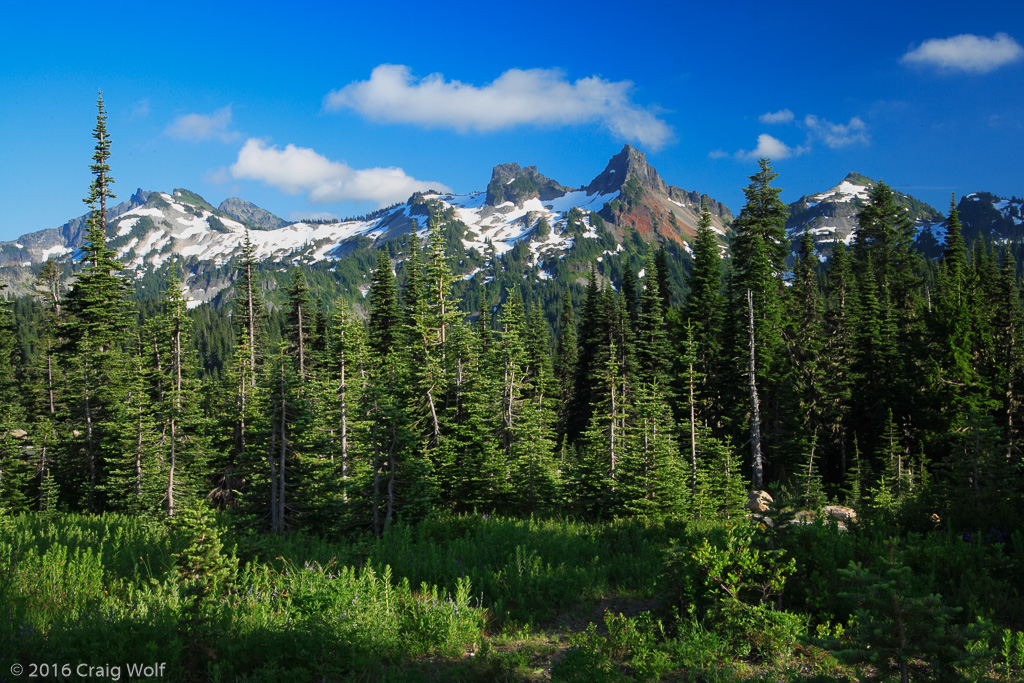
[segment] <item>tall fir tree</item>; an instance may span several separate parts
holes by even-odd
[[[822,372],[823,380],[821,419],[823,427],[821,441],[824,447],[834,455],[832,462],[834,469],[826,473],[834,480],[841,482],[845,480],[852,456],[852,444],[848,432],[850,401],[854,384],[853,363],[856,300],[857,294],[849,253],[843,242],[835,241],[832,246],[827,275],[827,293],[823,324]]]
[[[888,411],[892,410],[895,420],[905,429],[913,430],[923,426],[921,410],[929,380],[924,370],[927,361],[920,270],[921,257],[914,249],[915,229],[906,209],[898,205],[894,191],[882,181],[870,190],[868,201],[858,214],[858,226],[853,243],[854,264],[861,297],[861,309],[859,313],[860,345],[858,351],[858,372],[866,390],[855,404],[852,419],[856,422],[862,447],[872,453]]]
[[[21,428],[25,417],[18,389],[17,372],[17,343],[10,304],[5,293],[6,285],[0,282],[0,511],[20,512],[29,510],[29,491],[31,472],[22,454],[23,445],[15,435],[15,430]]]
[[[232,303],[232,320],[236,327],[233,356],[226,378],[227,387],[223,393],[227,405],[221,414],[228,420],[231,436],[230,443],[219,451],[219,456],[213,465],[217,473],[212,499],[221,507],[234,505],[251,480],[254,473],[252,466],[260,407],[258,379],[263,359],[265,307],[258,275],[258,257],[247,228],[235,272]]]
[[[822,420],[825,397],[823,352],[825,343],[823,326],[824,308],[819,282],[818,259],[814,241],[809,231],[805,229],[794,267],[791,295],[792,299],[786,337],[789,356],[788,364],[792,378],[789,391],[785,393],[791,401],[789,407],[796,419],[795,436],[790,439],[795,451],[809,453],[812,460],[819,440],[819,433],[825,426]],[[830,457],[837,455],[830,452]]]
[[[311,340],[314,317],[312,303],[310,299],[310,291],[300,267],[294,270],[292,284],[288,291],[287,318],[286,334],[297,362],[299,377],[304,380],[308,377],[312,369],[311,365],[312,345]]]
[[[402,332],[401,328],[402,320],[398,302],[398,292],[390,258],[386,250],[381,250],[378,255],[376,266],[372,275],[369,293],[369,342],[372,349],[381,358],[398,346]]]
[[[555,376],[558,384],[559,400],[557,412],[557,427],[558,443],[560,447],[564,444],[570,416],[570,407],[574,405],[575,375],[578,359],[578,342],[577,331],[570,290],[566,290],[563,296],[563,304],[560,320],[556,354]]]
[[[640,309],[637,315],[636,330],[636,349],[639,378],[642,382],[659,385],[661,394],[667,391],[671,367],[668,335],[662,298],[658,288],[659,273],[653,253],[649,253],[646,260],[641,295]]]
[[[88,196],[84,200],[90,209],[82,252],[83,267],[67,297],[67,307],[72,319],[69,325],[64,351],[67,367],[66,374],[72,386],[71,415],[78,437],[72,437],[65,470],[70,480],[68,493],[87,509],[101,510],[105,504],[103,493],[107,453],[103,446],[113,428],[111,409],[123,396],[125,362],[122,348],[127,330],[131,328],[126,314],[127,284],[119,275],[121,265],[106,244],[106,200],[114,197],[109,165],[110,141],[106,128],[106,114],[101,94],[97,102],[97,121],[93,136],[96,142],[91,169],[93,177]]]
[[[759,162],[759,171],[750,177],[750,184],[743,190],[747,201],[733,225],[732,258],[727,293],[729,356],[740,361],[740,367],[734,367],[731,377],[744,377],[742,382],[731,381],[732,418],[736,435],[749,431],[752,452],[761,452],[775,477],[782,477],[785,471],[786,427],[783,407],[787,362],[784,339],[785,311],[788,294],[785,284],[788,274],[786,263],[789,247],[784,228],[788,208],[780,199],[781,190],[771,185],[778,175],[772,168],[769,160],[762,158]],[[763,483],[756,472],[752,481],[755,488]],[[759,413],[768,418],[761,421]]]
[[[689,350],[690,341],[688,328],[692,326],[694,363],[696,374],[700,379],[699,393],[703,398],[700,417],[702,421],[712,419],[719,420],[724,412],[721,397],[723,373],[725,369],[722,351],[724,324],[723,266],[720,246],[712,227],[711,215],[703,201],[693,247],[693,263],[687,282],[689,295],[683,307],[679,323],[674,330],[675,357],[680,360]],[[690,370],[676,365],[674,376],[679,377]],[[676,386],[678,395],[686,394],[682,387]],[[677,419],[685,419],[678,412]]]

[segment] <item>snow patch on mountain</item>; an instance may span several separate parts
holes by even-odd
[[[456,218],[465,224],[468,229],[462,241],[465,249],[475,249],[486,256],[499,256],[513,249],[518,242],[528,240],[531,263],[542,267],[546,258],[562,254],[571,249],[575,238],[564,233],[569,212],[575,207],[583,211],[584,238],[598,237],[590,221],[590,213],[595,213],[619,195],[618,191],[606,194],[588,194],[581,189],[551,200],[528,199],[519,206],[507,201],[496,206],[486,205],[486,192],[479,192],[466,195],[425,195],[426,200],[436,199],[454,210]],[[536,229],[542,219],[546,221],[550,230],[543,238],[537,238]]]
[[[72,250],[60,245],[58,245],[42,251],[42,262],[56,256],[60,256],[68,253]]]
[[[865,185],[856,184],[848,180],[844,180],[836,186],[825,192],[810,197],[807,199],[815,205],[826,199],[833,202],[851,202],[858,199],[863,201],[867,201],[869,197],[870,187]]]

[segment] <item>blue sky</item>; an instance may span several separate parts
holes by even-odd
[[[108,113],[115,191],[122,200],[138,189],[190,188],[216,205],[231,195],[247,199],[285,218],[358,215],[430,186],[462,193],[484,189],[495,164],[517,161],[572,187],[587,184],[626,141],[643,150],[668,183],[707,193],[738,211],[758,154],[771,156],[786,201],[826,189],[854,170],[884,181],[946,210],[951,192],[987,191],[1024,196],[1024,3],[931,3],[923,13],[918,3],[530,3],[411,3],[372,7],[367,3],[256,3],[178,3],[149,6],[106,1],[99,12],[82,3],[19,3],[5,9],[0,41],[0,241],[59,224],[85,212],[97,89],[102,89]]]

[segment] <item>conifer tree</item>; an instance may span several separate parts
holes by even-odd
[[[74,387],[72,419],[82,436],[80,442],[72,444],[70,455],[76,463],[69,462],[69,473],[79,494],[71,494],[91,509],[101,509],[106,455],[103,444],[112,428],[110,409],[122,397],[124,360],[122,349],[126,330],[130,328],[125,310],[128,285],[116,274],[122,269],[113,252],[106,245],[106,200],[114,197],[109,165],[110,143],[106,128],[106,115],[101,94],[97,102],[97,122],[93,136],[96,142],[91,169],[93,176],[89,194],[84,200],[90,209],[83,252],[83,268],[67,297],[68,309],[73,319],[69,325],[65,351],[68,378]]]
[[[216,477],[213,499],[221,506],[234,505],[238,494],[252,477],[257,426],[260,410],[258,378],[262,368],[263,344],[263,326],[265,308],[257,273],[258,262],[255,247],[246,228],[238,263],[235,268],[234,297],[232,301],[232,320],[236,326],[234,351],[226,381],[228,388],[223,392],[228,404],[223,414],[228,418],[232,437],[230,446],[215,465]]]
[[[432,208],[427,247],[429,258],[425,267],[428,298],[441,358],[445,359],[450,328],[458,323],[461,316],[451,298],[451,287],[454,279],[449,262],[449,256],[446,252],[446,241],[442,228],[440,216]]]
[[[17,376],[17,342],[11,305],[6,296],[7,284],[0,282],[0,403],[6,416],[12,419],[20,419],[22,415],[21,397],[19,396]]]
[[[37,453],[34,463],[33,477],[35,481],[33,488],[37,508],[41,511],[53,510],[59,499],[56,480],[54,476],[54,456],[59,450],[62,440],[59,428],[63,425],[64,402],[61,393],[66,384],[63,376],[61,359],[57,353],[63,345],[62,333],[63,319],[63,289],[60,270],[55,261],[49,258],[44,264],[34,284],[34,294],[39,299],[42,309],[39,329],[41,353],[36,363],[29,370],[32,376],[31,391],[32,395],[29,405],[33,423],[31,438]]]
[[[164,428],[166,473],[165,506],[169,517],[183,504],[189,504],[206,489],[205,471],[209,461],[209,427],[197,398],[200,389],[196,371],[195,353],[191,338],[191,319],[186,313],[187,308],[181,281],[173,270],[165,295],[163,316],[160,321],[160,332],[166,352],[165,373],[166,386],[163,403],[159,408]]]
[[[22,456],[22,445],[13,432],[23,423],[24,415],[17,389],[16,369],[17,365],[15,358],[17,346],[10,305],[5,296],[6,285],[0,282],[0,511],[18,512],[27,511],[29,507],[28,489],[31,473]]]
[[[583,513],[591,515],[600,510],[604,514],[621,507],[623,495],[628,495],[617,484],[621,477],[622,461],[625,456],[630,411],[635,392],[632,382],[635,373],[631,329],[625,306],[614,292],[606,289],[602,294],[594,334],[593,355],[589,364],[591,372],[586,384],[591,402],[588,408],[588,424],[579,444],[577,461],[574,465],[570,487],[577,506]]]
[[[600,366],[596,357],[609,323],[601,320],[602,296],[598,288],[596,269],[592,267],[589,274],[586,296],[578,328],[579,332],[577,359],[574,377],[574,389],[571,397],[572,401],[567,410],[565,439],[568,444],[573,444],[586,428],[589,423],[594,391],[591,381],[592,374]]]
[[[347,500],[350,481],[353,477],[354,464],[352,455],[355,450],[352,443],[353,435],[357,432],[360,415],[358,407],[367,381],[368,365],[366,342],[362,326],[345,304],[339,304],[334,319],[334,336],[329,366],[334,381],[330,384],[336,387],[336,400],[333,411],[327,412],[333,419],[337,431],[331,435],[336,444],[338,475],[341,480],[341,498]]]
[[[635,327],[638,322],[640,308],[637,278],[634,272],[629,254],[627,253],[623,261],[620,291],[626,311],[629,317],[630,324]]]
[[[398,304],[398,294],[390,259],[386,250],[381,250],[378,255],[376,266],[373,272],[369,294],[370,311],[369,316],[369,342],[372,350],[381,358],[397,346],[400,334],[401,319]]]
[[[998,423],[1003,426],[1007,460],[1013,462],[1018,451],[1017,446],[1022,421],[1020,415],[1021,402],[1019,394],[1021,384],[1022,360],[1019,338],[1023,315],[1019,290],[1015,275],[1016,263],[1007,247],[1004,252],[993,304],[993,337],[996,371],[992,384],[992,391],[1000,406]]]
[[[60,269],[52,258],[44,263],[34,285],[35,294],[43,305],[42,343],[45,347],[40,370],[42,393],[37,398],[37,412],[45,413],[52,419],[56,414],[59,401],[58,394],[61,383],[56,350],[60,343],[60,328],[62,321],[62,308],[63,298]]]
[[[391,351],[382,356],[371,356],[371,365],[362,398],[364,419],[360,439],[367,463],[366,478],[362,483],[363,492],[356,502],[365,502],[364,513],[356,516],[356,521],[367,524],[374,534],[378,536],[401,515],[406,519],[415,520],[425,512],[430,500],[430,481],[432,474],[428,459],[419,447],[419,442],[409,418],[406,390],[409,381],[407,365],[397,351]]]
[[[293,282],[288,292],[287,326],[286,331],[289,341],[293,348],[297,362],[299,377],[304,380],[309,376],[311,346],[310,341],[313,319],[309,288],[305,281],[301,268],[295,268],[293,276]]]
[[[559,445],[563,444],[569,427],[570,408],[575,402],[574,396],[575,388],[575,374],[578,361],[578,343],[576,326],[571,294],[567,289],[563,297],[563,306],[560,319],[560,332],[557,344],[555,373],[558,386],[559,406],[557,412],[558,425],[557,430]]]
[[[848,431],[850,400],[854,383],[853,372],[854,335],[857,294],[849,254],[844,244],[837,241],[832,246],[827,277],[828,288],[823,323],[823,336],[822,363],[823,385],[821,419],[822,425],[822,439],[824,446],[835,454],[835,468],[830,474],[840,481],[844,481],[849,465],[850,442]]]
[[[744,190],[746,203],[733,225],[732,262],[727,294],[728,318],[731,322],[729,356],[742,361],[743,385],[733,384],[731,388],[733,405],[750,407],[741,413],[734,409],[733,418],[738,432],[741,423],[750,425],[752,451],[764,449],[764,455],[775,469],[781,470],[784,463],[780,461],[784,446],[783,401],[784,378],[787,373],[783,332],[785,307],[788,245],[784,228],[788,208],[779,197],[781,190],[771,185],[777,176],[767,159],[760,159],[758,172],[750,177],[750,183]],[[757,487],[762,484],[760,475],[755,471],[752,484]],[[753,401],[755,386],[761,391],[757,401]],[[762,424],[757,412],[762,412],[768,419]],[[748,394],[752,400],[741,400],[742,394]],[[764,403],[763,409],[758,411],[758,403]],[[756,470],[758,457],[754,456]]]
[[[795,419],[797,436],[792,440],[795,450],[807,453],[809,460],[813,463],[819,432],[823,426],[821,420],[824,398],[823,352],[824,348],[823,327],[823,305],[818,278],[818,260],[813,239],[809,231],[805,229],[795,264],[792,291],[793,302],[787,333],[787,343],[789,350],[789,364],[792,374],[791,388],[786,393],[790,398]]]
[[[552,459],[555,435],[554,430],[556,419],[554,407],[557,397],[557,384],[554,377],[550,354],[547,323],[541,310],[537,306],[530,316],[527,332],[527,373],[526,402],[522,424],[524,437],[528,443],[526,457],[520,460],[527,470],[519,477],[527,483],[529,509],[532,511],[548,505],[554,500],[557,484],[556,467]]]
[[[546,339],[546,324],[536,318],[532,326],[527,324],[523,302],[518,287],[514,287],[509,293],[500,318],[500,335],[498,349],[501,366],[500,399],[501,421],[499,440],[505,469],[506,489],[515,508],[525,511],[536,511],[553,492],[553,475],[550,457],[552,447],[551,432],[552,416],[550,398],[552,379]],[[536,332],[531,327],[541,327]]]
[[[656,253],[655,259],[655,263],[657,270],[657,285],[658,291],[662,304],[662,309],[667,317],[672,308],[671,295],[672,297],[668,267],[668,260],[665,248],[661,246]]]
[[[896,421],[912,429],[921,426],[920,408],[928,381],[921,369],[925,365],[924,321],[922,314],[921,279],[918,273],[920,258],[913,246],[915,230],[906,210],[897,204],[894,193],[888,185],[881,182],[871,189],[868,202],[858,214],[858,227],[853,244],[854,263],[862,301],[860,316],[861,339],[877,358],[869,360],[862,346],[859,361],[859,373],[864,379],[869,395],[864,395],[855,417],[861,424],[862,445],[877,437],[887,410],[892,409]],[[873,327],[877,332],[876,340],[869,340],[865,331]]]
[[[890,539],[888,561],[877,569],[851,562],[848,568],[839,570],[840,574],[853,588],[841,596],[854,602],[856,619],[850,633],[852,645],[832,649],[841,660],[852,663],[869,662],[884,677],[898,673],[901,683],[910,683],[912,671],[929,662],[937,670],[938,680],[954,680],[958,677],[949,664],[963,654],[963,644],[948,626],[957,610],[947,607],[939,595],[924,593],[915,581],[912,568],[903,563],[897,548],[898,539]]]
[[[658,288],[658,271],[654,256],[649,253],[646,261],[640,309],[635,327],[637,331],[636,338],[637,363],[640,381],[650,384],[657,383],[661,388],[659,393],[664,393],[668,386],[670,366],[669,344],[662,301]]]
[[[445,459],[444,467],[438,473],[443,499],[455,510],[466,511],[499,509],[508,503],[506,472],[498,437],[501,421],[501,384],[498,380],[501,363],[498,346],[491,338],[491,331],[483,324],[476,334],[472,334],[467,327],[460,325],[454,328],[456,335],[455,344],[465,355],[464,379],[451,435],[444,443]]]
[[[168,484],[165,453],[160,444],[160,434],[157,424],[157,409],[154,403],[154,386],[164,381],[163,373],[157,371],[157,360],[152,353],[146,353],[150,348],[148,343],[155,333],[155,326],[150,325],[136,337],[127,358],[127,380],[125,400],[115,406],[116,439],[119,446],[116,457],[112,459],[107,488],[111,508],[131,513],[167,511],[166,498]],[[166,356],[158,352],[157,357]]]
[[[509,292],[499,320],[499,330],[498,351],[501,365],[500,406],[501,422],[499,437],[504,465],[504,476],[511,494],[514,472],[518,467],[517,459],[519,452],[521,409],[525,399],[528,360],[526,345],[526,322],[523,302],[518,287],[513,287]]]
[[[685,469],[680,461],[678,445],[674,437],[675,425],[661,385],[658,381],[643,383],[635,390],[632,403],[628,408],[629,413],[624,442],[622,464],[618,485],[618,497],[623,501],[624,510],[637,514],[662,514],[680,511],[687,497],[688,483]]]
[[[711,225],[711,215],[703,202],[695,240],[693,244],[693,265],[687,282],[689,294],[682,310],[681,324],[675,332],[676,358],[682,358],[688,345],[687,326],[693,326],[693,349],[695,370],[700,379],[698,391],[704,398],[705,411],[701,415],[702,419],[722,415],[722,404],[719,398],[722,388],[719,379],[724,370],[722,349],[724,325],[723,269],[719,244]],[[681,378],[687,369],[676,366],[676,376]]]
[[[414,317],[420,310],[420,304],[426,297],[423,262],[420,243],[414,225],[407,238],[407,249],[409,256],[405,264],[405,279],[402,289],[402,296],[406,327],[411,330],[414,326]]]
[[[280,342],[276,352],[267,361],[261,380],[262,387],[259,393],[261,412],[258,448],[253,448],[250,455],[253,478],[251,507],[255,511],[262,511],[269,519],[271,533],[280,534],[299,525],[305,502],[299,493],[307,483],[304,469],[305,443],[310,437],[311,416],[296,363],[290,355],[287,342]],[[264,467],[260,468],[256,459],[258,453],[262,455]]]

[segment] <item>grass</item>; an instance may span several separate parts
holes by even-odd
[[[69,515],[0,518],[0,679],[14,662],[103,665],[166,662],[169,680],[260,681],[579,681],[676,680],[680,681],[867,680],[854,665],[844,665],[822,644],[829,640],[851,647],[838,602],[817,604],[810,595],[838,589],[829,561],[840,563],[873,547],[871,538],[839,537],[826,527],[797,529],[787,545],[799,562],[786,592],[789,608],[830,610],[829,614],[775,611],[770,605],[740,611],[700,587],[697,557],[737,536],[722,522],[660,522],[632,518],[598,525],[560,519],[510,519],[473,515],[432,517],[414,526],[396,525],[380,539],[362,538],[339,543],[297,534],[283,537],[257,536],[233,529],[223,518],[214,532],[227,541],[223,553],[238,557],[237,571],[224,589],[202,601],[202,622],[188,622],[181,556],[192,540],[188,530],[139,517]],[[976,636],[966,648],[978,655],[958,665],[966,679],[1012,680],[1024,672],[1024,636],[1010,628]],[[950,552],[967,570],[990,550],[956,546]],[[740,637],[726,619],[766,614],[777,629],[746,622]],[[936,549],[926,543],[907,555],[923,566]],[[747,571],[755,581],[757,566],[735,566],[729,572]],[[201,623],[202,639],[187,630],[185,623]],[[777,638],[776,647],[757,647],[766,638]]]

